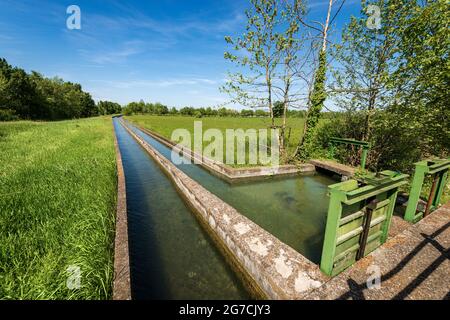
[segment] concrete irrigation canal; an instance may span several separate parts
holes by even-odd
[[[116,118],[114,122],[121,152],[126,179],[130,238],[131,279],[134,298],[242,298],[249,297],[244,289],[210,238],[184,203],[169,180],[154,161],[129,134]],[[178,168],[260,226],[317,264],[320,258],[327,208],[327,186],[336,182],[328,176],[320,175],[297,176],[231,185],[195,164],[179,164]],[[172,154],[170,149],[130,124],[126,125],[165,157],[170,160]],[[259,246],[264,250],[263,243],[254,243]]]
[[[134,299],[234,299],[249,298],[248,294],[217,248],[177,193],[170,181],[151,158],[125,130],[115,119],[114,123],[122,158],[126,180],[131,272],[132,295]]]
[[[150,132],[144,131],[119,118],[114,118],[114,124],[126,179],[126,186],[132,299],[239,299],[258,298],[283,299],[340,298],[316,289],[337,286],[332,291],[344,296],[352,291],[347,280],[365,272],[364,257],[382,245],[376,252],[382,252],[389,233],[393,239],[388,243],[389,253],[393,258],[377,261],[381,266],[395,263],[407,254],[398,244],[403,232],[409,234],[415,230],[403,220],[391,219],[399,187],[405,184],[406,175],[385,171],[379,175],[367,178],[367,184],[351,180],[341,183],[327,175],[316,173],[231,183],[201,166],[190,163],[177,164],[170,145]],[[416,228],[447,233],[448,210],[437,210],[433,216],[418,223]],[[403,268],[393,266],[399,273],[399,279],[410,279],[411,275],[402,273]],[[385,292],[379,298],[387,297]],[[434,294],[442,294],[434,289]]]

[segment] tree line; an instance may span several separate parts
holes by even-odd
[[[245,109],[239,110],[222,107],[218,108],[208,107],[204,107],[196,108],[187,106],[179,109],[172,107],[171,108],[159,102],[153,103],[147,103],[142,100],[138,102],[131,102],[123,108],[123,113],[126,115],[141,114],[164,115],[178,115],[195,117],[199,118],[204,117],[269,117],[269,111],[267,110],[254,108],[252,109]],[[306,110],[287,110],[287,116],[294,118],[306,118]],[[273,112],[275,118],[281,118],[283,115],[283,106],[282,102],[278,101],[274,105]],[[334,112],[325,113],[325,117],[331,118]]]
[[[97,105],[91,95],[83,90],[80,84],[65,81],[59,78],[47,78],[37,72],[33,71],[29,73],[18,67],[13,67],[4,59],[0,59],[0,121],[16,120],[20,119],[37,120],[60,120],[90,117],[100,115],[120,113],[122,108],[119,104],[105,101],[100,101]]]

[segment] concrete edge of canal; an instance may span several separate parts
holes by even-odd
[[[130,262],[129,258],[128,231],[127,206],[126,201],[126,186],[121,154],[116,135],[115,129],[113,124],[114,143],[115,147],[116,157],[117,175],[118,179],[116,221],[116,226],[114,248],[114,268],[113,291],[113,300],[131,300]]]
[[[257,292],[261,292],[260,296],[270,299],[303,299],[314,290],[322,286],[329,278],[321,272],[318,266],[265,230],[241,214],[235,209],[203,187],[185,174],[129,128],[124,122],[119,121],[127,131],[159,165],[174,184],[177,190],[194,210],[203,224],[207,225],[210,232],[219,246],[225,248],[231,258],[238,266],[237,271],[245,274],[240,276],[245,278]]]

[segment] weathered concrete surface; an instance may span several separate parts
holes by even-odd
[[[261,167],[239,168],[233,168],[221,162],[215,161],[209,158],[199,154],[188,148],[177,146],[177,144],[163,136],[157,133],[133,124],[137,128],[176,152],[181,153],[187,158],[197,163],[215,175],[231,183],[264,178],[292,175],[314,173],[315,171],[315,166],[311,164],[301,164],[297,166],[293,165],[281,165],[277,167]]]
[[[450,285],[450,263],[449,259],[450,235],[450,202],[415,225],[411,225],[389,240],[382,246],[347,270],[332,279],[306,298],[310,299],[428,299],[449,299]],[[374,271],[369,268],[373,266],[379,267],[381,272],[381,288],[367,289],[367,280]]]
[[[118,181],[117,206],[116,217],[116,225],[114,257],[114,269],[113,292],[113,300],[131,300],[130,272],[129,257],[128,234],[126,196],[125,176],[124,174],[121,155],[116,136],[114,131],[115,142],[116,158]]]
[[[355,173],[357,170],[357,168],[338,163],[334,161],[328,160],[320,160],[314,159],[316,160],[310,160],[310,164],[314,165],[316,167],[330,171],[338,174],[343,176],[352,177]]]
[[[319,271],[319,267],[241,214],[235,209],[211,193],[185,174],[140,137],[131,130],[122,122],[125,128],[130,134],[156,161],[173,182],[178,191],[195,211],[202,223],[208,225],[208,231],[212,232],[214,238],[220,241],[220,245],[227,249],[229,256],[240,266],[240,270],[245,273],[244,277],[257,286],[259,291],[263,292],[265,297],[272,299],[303,299],[313,290],[325,283],[329,278]]]
[[[389,238],[392,238],[401,233],[405,230],[409,228],[411,225],[410,223],[405,220],[402,217],[395,215],[392,218],[392,219],[389,230]]]

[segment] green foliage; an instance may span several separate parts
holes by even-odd
[[[326,92],[325,87],[327,64],[325,51],[321,51],[319,57],[319,65],[315,75],[314,86],[313,90],[311,94],[310,103],[306,120],[306,130],[303,137],[303,141],[298,151],[299,158],[304,160],[310,158],[314,148],[314,137],[316,133],[316,127],[319,122],[325,99],[326,99]]]
[[[273,114],[275,118],[281,118],[283,116],[284,108],[284,103],[280,101],[276,101],[274,104],[273,110]]]
[[[10,66],[5,59],[0,59],[0,110],[13,110],[15,114],[22,119],[55,120],[78,118],[94,116],[98,114],[95,103],[89,94],[83,91],[80,85],[66,82],[58,78],[51,79],[45,78],[38,73],[34,72],[27,74],[24,70]],[[2,114],[6,114],[6,111],[2,111]]]
[[[372,170],[389,169],[409,172],[413,163],[424,158],[435,157],[448,157],[450,153],[450,132],[449,83],[450,65],[448,57],[450,44],[448,29],[450,15],[446,1],[437,0],[421,3],[416,1],[394,0],[380,0],[374,3],[381,8],[382,16],[381,28],[377,30],[367,28],[366,1],[363,1],[363,11],[360,18],[353,17],[343,33],[342,42],[334,47],[333,55],[339,64],[334,73],[334,82],[332,90],[338,106],[347,112],[343,116],[333,120],[321,131],[316,140],[322,147],[326,147],[326,142],[330,135],[369,141],[374,145],[369,154],[368,165]],[[339,147],[333,155],[340,160],[354,165],[358,163],[360,157],[356,151]]]
[[[409,172],[413,167],[413,163],[420,160],[421,156],[420,147],[420,136],[415,135],[414,131],[408,130],[408,122],[402,121],[396,121],[389,112],[383,110],[374,112],[371,140],[372,147],[369,153],[367,161],[367,168],[373,171],[378,171],[388,169]],[[317,148],[325,151],[319,156],[335,159],[342,163],[349,164],[353,166],[359,166],[361,155],[359,147],[341,145],[330,148],[330,137],[350,138],[360,140],[364,136],[365,130],[365,112],[361,111],[357,112],[349,111],[340,116],[326,122],[319,128],[314,140],[314,144]]]
[[[202,118],[203,115],[202,114],[200,111],[195,111],[194,116],[197,118]]]
[[[254,110],[249,110],[243,109],[242,111],[241,109],[240,115],[243,117],[253,117],[255,114]]]
[[[124,109],[124,113],[127,115],[136,114],[148,114],[163,115],[171,113],[172,114],[177,114],[178,112],[175,108],[171,108],[170,112],[168,107],[158,102],[156,103],[146,103],[142,100],[138,102],[132,102],[127,105]]]
[[[392,106],[391,112],[398,116],[407,115],[411,128],[416,134],[420,135],[423,142],[422,147],[423,156],[434,155],[444,157],[450,155],[450,108],[448,104],[450,100],[450,62],[449,57],[450,39],[449,34],[450,12],[447,0],[432,0],[423,5],[417,4],[411,9],[408,17],[404,23],[398,26],[396,32],[400,38],[398,64],[391,80],[391,86],[397,88],[396,97],[396,104]]]
[[[108,115],[119,114],[122,112],[122,108],[120,104],[114,102],[106,101],[99,101],[97,105],[99,115]]]
[[[260,109],[255,111],[255,116],[258,117],[267,117],[268,113],[265,111]]]
[[[10,121],[19,120],[19,118],[16,114],[15,110],[7,109],[0,109],[0,121]]]
[[[229,80],[225,85],[221,87],[222,91],[230,95],[232,102],[251,107],[261,107],[268,108],[271,118],[273,118],[272,110],[273,104],[272,98],[273,92],[273,85],[272,83],[276,73],[276,69],[281,59],[281,52],[280,47],[277,47],[277,41],[281,34],[279,30],[282,22],[282,17],[280,11],[281,3],[275,0],[250,0],[251,6],[246,12],[247,21],[246,32],[241,36],[237,38],[233,38],[229,36],[225,37],[226,42],[232,46],[234,52],[225,52],[224,57],[235,64],[239,67],[245,69],[245,72],[239,71],[233,74],[229,74]]]

